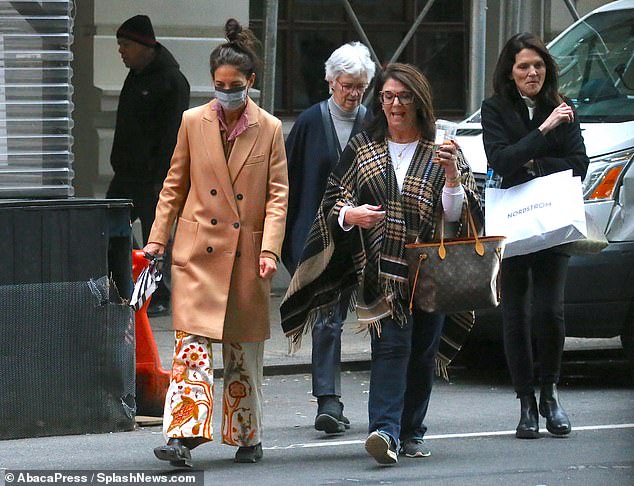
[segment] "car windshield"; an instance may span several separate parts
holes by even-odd
[[[634,9],[602,12],[591,16],[576,26],[563,37],[549,46],[549,50],[559,65],[559,83],[561,92],[574,102],[581,122],[620,122],[634,120]]]

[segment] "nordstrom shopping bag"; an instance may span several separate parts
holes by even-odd
[[[605,232],[605,223],[601,224],[597,221],[592,212],[589,211],[590,206],[584,203],[587,232],[587,238],[564,244],[558,249],[571,256],[594,254],[598,253],[608,246],[608,241]]]
[[[580,177],[572,177],[572,169],[537,178],[509,189],[485,188],[485,230],[487,235],[503,235],[507,236],[504,258],[531,253],[574,241],[586,239],[587,232],[583,198]]]

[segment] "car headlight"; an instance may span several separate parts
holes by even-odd
[[[588,200],[593,199],[610,199],[613,195],[615,186],[622,171],[627,162],[634,156],[634,149],[628,149],[619,152],[594,158],[590,160],[590,162],[587,173],[582,185],[583,189],[584,199]]]

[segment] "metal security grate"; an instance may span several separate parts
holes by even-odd
[[[72,69],[70,65],[72,58],[72,0],[10,1],[0,0],[0,198],[65,197],[73,195],[72,144]]]
[[[0,347],[0,440],[26,437],[123,431],[134,429],[135,399],[135,361],[134,320],[129,306],[111,303],[101,295],[109,291],[106,276],[90,281],[11,285],[0,285],[0,325],[3,335]]]

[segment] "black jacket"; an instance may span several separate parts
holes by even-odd
[[[300,114],[288,135],[285,145],[288,164],[289,182],[289,198],[285,237],[282,250],[282,260],[289,273],[293,274],[302,254],[305,242],[320,205],[330,173],[339,161],[339,145],[329,146],[322,117],[321,102],[310,107]],[[358,114],[349,138],[360,132],[364,110]],[[334,125],[330,116],[330,129],[333,134],[335,144],[339,143],[336,138]]]
[[[161,185],[168,171],[183,111],[188,110],[190,88],[189,83],[179,69],[179,65],[169,51],[160,44],[156,47],[156,58],[138,74],[130,70],[120,93],[111,158],[111,163],[117,179],[139,185]]]
[[[497,95],[483,101],[481,111],[484,146],[489,166],[502,177],[502,188],[512,187],[537,177],[572,169],[575,176],[585,177],[589,161],[587,157],[578,119],[575,111],[575,120],[571,123],[564,123],[544,135],[537,129],[551,113],[552,109],[545,110],[535,107],[533,119],[529,121],[528,110],[524,102],[519,96],[511,101]],[[530,159],[534,159],[533,170],[531,174],[525,165]]]

